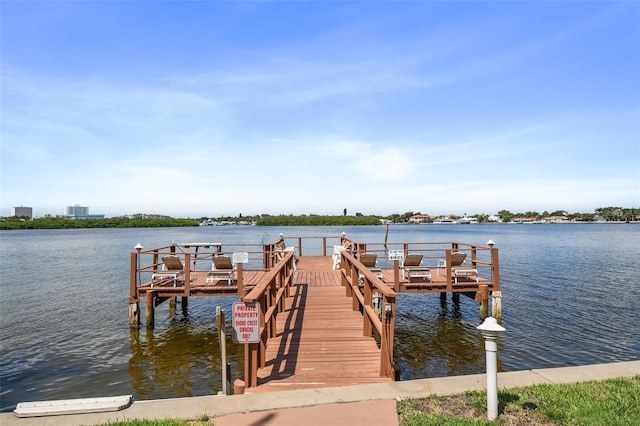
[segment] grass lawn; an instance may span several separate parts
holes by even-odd
[[[424,399],[404,400],[398,403],[398,409],[402,426],[455,425],[490,425],[494,424],[513,425],[598,425],[606,426],[621,425],[640,425],[640,375],[635,377],[557,385],[539,385],[509,389],[499,391],[499,419],[495,422],[486,421],[486,392],[470,392],[449,397],[434,396]]]
[[[398,412],[401,426],[432,426],[507,425],[537,426],[544,425],[633,426],[640,425],[640,375],[630,378],[624,378],[559,385],[539,385],[501,390],[498,395],[499,401],[499,419],[495,422],[486,421],[486,392],[468,392],[464,394],[443,397],[435,395],[425,399],[408,399],[398,402]],[[204,413],[201,418],[188,421],[167,419],[161,420],[132,420],[124,422],[107,423],[101,426],[208,426],[215,425],[215,418],[208,419]]]

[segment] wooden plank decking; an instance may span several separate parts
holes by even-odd
[[[250,389],[251,393],[285,390],[340,386],[364,383],[390,382],[392,378],[380,377],[380,349],[372,337],[363,336],[363,317],[358,311],[353,312],[351,299],[346,297],[345,288],[341,286],[341,272],[331,270],[331,257],[302,257],[294,274],[294,283],[290,296],[286,301],[286,310],[278,315],[277,336],[268,341],[266,351],[267,366],[258,370],[258,387]]]

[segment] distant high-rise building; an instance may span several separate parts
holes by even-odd
[[[22,217],[27,217],[32,220],[33,216],[32,207],[26,207],[22,206],[20,207],[12,207],[11,212],[11,216]]]
[[[89,214],[89,207],[87,206],[81,206],[77,204],[73,206],[67,206],[65,210],[65,215],[68,216],[84,216]]]
[[[89,206],[81,206],[77,204],[73,206],[67,206],[65,209],[65,216],[69,218],[83,219],[88,218],[104,218],[104,214],[89,214]]]

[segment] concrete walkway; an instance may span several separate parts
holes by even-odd
[[[396,402],[397,398],[423,398],[434,394],[447,395],[462,393],[468,390],[483,390],[487,387],[485,374],[424,379],[375,384],[227,396],[210,396],[134,402],[128,409],[114,412],[27,418],[17,418],[11,413],[0,414],[0,425],[7,426],[92,425],[130,419],[162,419],[167,418],[196,419],[206,416],[214,420],[216,426],[255,426],[322,425],[345,424],[351,426],[397,426]],[[498,374],[498,385],[500,389],[547,383],[551,384],[568,383],[640,375],[640,361],[547,369],[525,370]]]

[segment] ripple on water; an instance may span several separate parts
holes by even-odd
[[[277,236],[280,230],[254,227],[226,229],[200,227],[196,229],[154,229],[0,232],[0,273],[3,298],[0,333],[3,348],[0,363],[0,384],[2,411],[10,411],[20,401],[78,397],[78,388],[84,396],[132,394],[138,399],[214,394],[220,389],[221,364],[215,326],[215,307],[221,306],[229,316],[234,298],[190,298],[188,309],[171,316],[165,303],[156,310],[156,329],[131,333],[128,323],[129,253],[139,241],[146,247],[158,247],[173,241],[210,241],[254,243]],[[640,288],[637,284],[634,256],[640,246],[640,226],[591,225],[509,226],[391,226],[388,242],[459,241],[480,244],[493,238],[500,252],[505,334],[499,341],[499,370],[504,371],[640,359],[640,319],[635,304],[640,298]],[[478,323],[478,304],[462,296],[457,306],[449,297],[443,305],[438,296],[403,294],[398,299],[395,335],[395,358],[404,379],[478,373],[484,371],[484,348],[476,327]],[[339,236],[342,231],[359,241],[380,241],[385,237],[381,227],[322,228]],[[227,351],[234,378],[242,375],[243,347],[232,342],[228,332]],[[318,228],[287,228],[288,235],[318,235]]]

